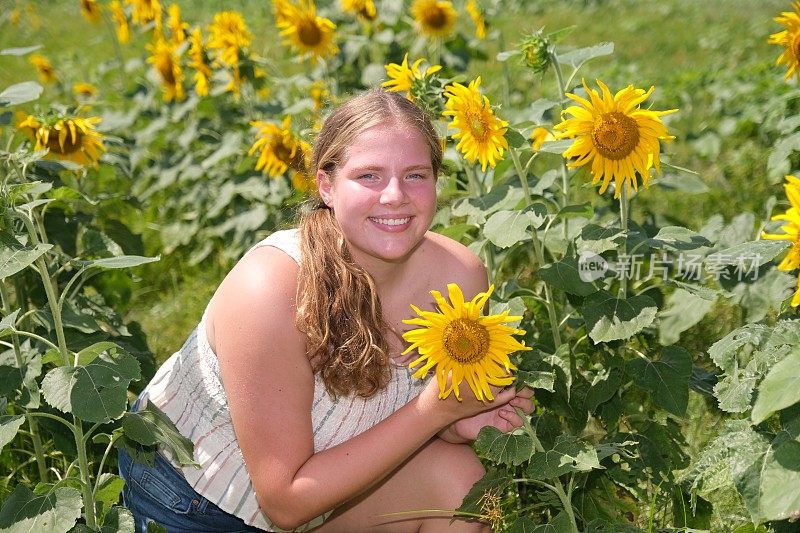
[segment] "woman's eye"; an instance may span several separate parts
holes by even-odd
[[[424,175],[420,174],[410,174],[407,179],[416,180],[423,180],[427,178]]]
[[[357,179],[362,180],[373,180],[377,179],[377,176],[373,174],[368,174],[359,175]]]

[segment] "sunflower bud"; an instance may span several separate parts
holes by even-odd
[[[522,62],[536,73],[544,72],[548,67],[551,61],[551,40],[539,30],[524,39],[519,46],[522,56]]]

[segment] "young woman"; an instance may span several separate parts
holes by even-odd
[[[433,311],[432,288],[444,292],[448,283],[456,282],[468,298],[487,289],[487,273],[478,258],[460,243],[428,231],[436,206],[436,181],[442,157],[440,142],[426,114],[402,96],[374,89],[349,101],[329,115],[315,143],[312,160],[320,198],[302,218],[298,229],[277,232],[251,249],[221,283],[198,326],[184,346],[163,365],[137,401],[134,410],[148,401],[162,409],[193,444],[197,467],[183,466],[159,453],[153,468],[133,462],[123,451],[119,465],[126,484],[123,496],[141,529],[151,518],[171,531],[229,531],[289,530],[329,532],[489,531],[485,523],[456,519],[447,513],[403,513],[423,509],[455,509],[485,471],[469,444],[485,424],[507,432],[523,424],[514,407],[532,412],[531,390],[494,390],[494,402],[480,403],[466,386],[461,399],[439,400],[436,379],[413,380],[407,364],[415,355],[403,356],[402,320],[411,316],[410,303]]]

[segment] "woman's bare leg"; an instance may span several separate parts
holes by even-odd
[[[485,470],[472,449],[465,444],[451,444],[435,437],[426,444],[386,478],[366,492],[337,509],[323,525],[313,531],[317,533],[344,533],[373,532],[377,533],[436,532],[483,533],[492,531],[486,523],[455,519],[445,513],[411,513],[398,516],[380,516],[392,513],[428,509],[457,509],[461,504],[464,497],[475,483],[484,475]]]

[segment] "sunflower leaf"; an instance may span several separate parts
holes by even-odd
[[[584,63],[589,60],[595,58],[610,55],[614,52],[614,42],[605,42],[600,44],[575,50],[562,54],[558,54],[558,61],[562,64],[568,64],[577,69]]]
[[[653,361],[640,358],[629,361],[626,365],[625,370],[638,386],[650,392],[653,402],[676,416],[681,416],[685,414],[688,403],[689,380],[692,372],[692,358],[690,353],[683,348],[676,346],[668,346],[663,348],[659,360]]]
[[[786,357],[771,368],[759,386],[758,391],[758,396],[753,407],[752,420],[754,424],[759,424],[774,412],[790,406],[800,401],[800,347],[795,346]]]
[[[476,450],[490,460],[496,463],[502,463],[517,466],[530,459],[533,453],[533,442],[529,435],[523,432],[504,433],[492,426],[487,426],[481,429],[475,442]]]
[[[608,292],[603,290],[590,295],[585,299],[582,310],[590,338],[596,343],[630,338],[648,326],[654,321],[658,309],[654,301],[646,296],[640,295],[625,299],[618,299]]]
[[[24,103],[38,99],[44,89],[40,84],[31,81],[24,82],[12,85],[4,89],[0,94],[0,106],[13,105]]]
[[[529,463],[527,470],[527,474],[534,479],[542,480],[555,478],[570,472],[586,472],[596,469],[602,469],[595,448],[589,444],[581,441],[571,435],[559,435],[552,449],[534,454]]]

